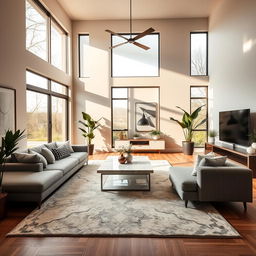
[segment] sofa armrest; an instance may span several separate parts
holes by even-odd
[[[197,181],[199,193],[199,201],[229,201],[248,202],[252,202],[252,191],[253,173],[249,168],[237,166],[237,167],[226,166],[224,167],[203,167],[199,168],[197,175]]]
[[[76,152],[88,152],[88,147],[84,145],[72,145],[72,147],[75,153]]]
[[[17,171],[24,171],[39,172],[43,171],[43,163],[6,163],[4,166],[4,170],[8,172]]]

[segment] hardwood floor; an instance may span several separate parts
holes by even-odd
[[[35,256],[33,255],[42,256],[90,256],[94,255],[101,256],[112,256],[116,255],[125,256],[174,256],[189,255],[193,256],[214,255],[223,256],[227,255],[238,256],[249,256],[256,255],[256,203],[248,204],[248,209],[246,213],[243,210],[243,205],[240,203],[221,203],[215,204],[216,209],[225,217],[242,236],[242,239],[203,239],[181,238],[90,238],[76,238],[72,237],[46,238],[34,238],[25,237],[15,238],[5,238],[5,234],[7,233],[34,209],[35,205],[25,204],[20,204],[10,205],[7,218],[0,222],[0,256]],[[147,154],[152,160],[157,159],[163,159],[167,160],[174,165],[193,165],[193,157],[178,153],[176,154]],[[105,153],[103,154],[96,154],[89,159],[105,159],[109,154]],[[254,180],[254,201],[256,198],[256,180]]]

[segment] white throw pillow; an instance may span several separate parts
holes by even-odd
[[[65,146],[71,154],[72,153],[74,152],[74,151],[70,144],[70,141],[65,141],[67,142],[57,142],[57,146],[60,147],[61,146]]]
[[[39,159],[40,157],[40,162],[43,163],[43,164],[44,169],[47,165],[47,161],[45,157],[41,154],[37,153],[37,152],[30,149],[28,149],[28,153],[30,154],[34,154],[38,155]]]
[[[197,176],[197,171],[201,161],[205,158],[207,158],[205,157],[211,158],[216,156],[214,152],[209,152],[208,154],[204,155],[199,155],[197,156],[197,160],[195,162],[194,167],[192,172],[192,176]]]

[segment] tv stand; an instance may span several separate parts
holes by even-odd
[[[253,177],[256,178],[256,154],[250,154],[242,152],[232,149],[227,148],[216,144],[206,143],[205,144],[205,153],[214,152],[218,154],[227,156],[230,159],[246,166],[252,170],[253,172]]]

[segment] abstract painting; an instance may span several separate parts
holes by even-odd
[[[16,128],[16,109],[15,105],[16,105],[15,99],[16,97],[16,93],[15,89],[8,88],[0,86],[0,138],[5,135],[5,131],[9,129],[14,131]]]
[[[135,105],[136,126],[136,131],[139,132],[149,132],[157,129],[157,103],[150,103],[140,102],[136,102]]]

